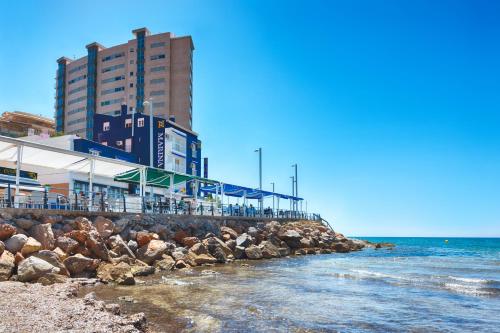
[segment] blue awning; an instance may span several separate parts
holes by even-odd
[[[273,196],[284,199],[290,199],[296,201],[304,200],[303,198],[267,191],[251,188],[236,185],[228,184],[223,184],[223,189],[224,195],[234,197],[245,197],[248,199],[260,199],[266,197]],[[201,187],[200,190],[205,193],[217,194],[221,194],[221,185],[208,185],[210,186]]]

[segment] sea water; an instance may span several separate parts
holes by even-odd
[[[243,268],[239,262],[222,266],[198,269],[181,273],[167,273],[146,279],[143,285],[131,287],[101,287],[96,289],[98,296],[112,301],[122,295],[132,295],[136,303],[123,304],[125,311],[145,311],[154,329],[167,332],[185,331],[202,332],[500,332],[500,239],[473,238],[450,238],[447,242],[441,238],[363,238],[371,241],[395,243],[395,249],[368,249],[358,252],[342,254],[300,256],[263,261],[247,262],[250,266]]]

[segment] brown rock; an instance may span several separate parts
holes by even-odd
[[[245,253],[247,258],[252,259],[261,259],[263,256],[261,249],[257,246],[253,245],[248,246],[250,247],[245,248]]]
[[[55,240],[51,224],[47,223],[46,224],[42,224],[36,225],[31,228],[30,229],[30,235],[41,243],[43,249],[51,250],[55,248]]]
[[[4,250],[2,254],[1,256],[0,254],[0,281],[8,281],[11,276],[13,272],[15,265],[15,257],[13,254],[6,250]]]
[[[83,230],[74,230],[70,232],[65,234],[65,236],[73,239],[77,241],[77,242],[84,245],[88,237],[88,232]]]
[[[135,285],[135,280],[130,265],[124,262],[116,264],[106,263],[102,263],[97,270],[97,277],[101,280],[105,282],[113,282],[122,285]]]
[[[168,271],[173,269],[175,265],[175,260],[171,257],[167,255],[164,255],[162,259],[157,261],[156,260],[155,266],[158,270],[163,271]]]
[[[20,218],[15,220],[16,225],[21,228],[25,230],[27,230],[31,228],[35,223],[35,221],[31,219]]]
[[[76,254],[65,259],[63,262],[65,266],[72,276],[77,276],[84,272],[92,272],[96,270],[100,262],[98,259],[92,259],[84,256],[80,254]]]
[[[24,245],[21,250],[22,255],[25,256],[41,250],[42,248],[43,250],[42,244],[32,237],[29,237]]]
[[[57,274],[60,274],[68,276],[70,275],[68,271],[64,265],[63,262],[59,257],[55,251],[45,250],[43,250],[33,254],[33,256],[41,259],[49,263],[53,266],[59,269],[59,273]]]
[[[93,229],[92,224],[87,218],[83,217],[78,217],[75,219],[75,223],[78,230],[81,230],[89,232],[90,231]]]
[[[90,251],[92,253],[98,258],[107,261],[109,261],[110,257],[109,252],[105,244],[103,239],[100,237],[98,232],[94,230],[90,231],[90,232],[85,244],[86,246]]]
[[[5,249],[5,245],[1,240],[0,242],[0,256],[1,256]]]
[[[68,254],[58,247],[57,247],[53,250],[54,252],[55,253],[56,253],[61,261],[65,260],[68,256]]]
[[[142,261],[148,264],[152,264],[156,260],[160,259],[163,254],[167,251],[167,245],[164,241],[158,240],[151,240],[149,243],[141,247],[137,251],[137,258]]]
[[[181,243],[183,239],[190,236],[187,232],[183,230],[180,230],[176,232],[173,237],[173,240],[179,243]]]
[[[15,257],[14,261],[16,266],[22,261],[25,259],[23,255],[19,252],[18,251],[15,255]]]
[[[124,242],[120,235],[114,235],[116,236],[111,236],[108,240],[108,244],[111,248],[111,250],[119,255],[125,255],[135,259],[135,255],[128,245]]]
[[[136,240],[138,244],[139,247],[141,247],[147,244],[152,240],[158,240],[159,238],[160,237],[156,234],[144,231],[139,231],[136,236]]]
[[[198,255],[190,251],[187,257],[189,262],[194,264],[193,265],[193,266],[207,264],[213,264],[217,262],[217,259],[208,254],[202,254]]]
[[[56,238],[56,242],[55,245],[59,248],[66,253],[70,255],[76,253],[76,250],[79,244],[75,239],[69,237],[63,236]],[[80,235],[81,231],[74,231]],[[86,236],[85,239],[86,241]]]
[[[231,228],[224,226],[220,228],[222,236],[223,235],[229,235],[229,239],[236,239],[238,236],[237,232]]]
[[[39,278],[37,282],[45,286],[51,285],[55,283],[63,283],[67,281],[68,277],[67,276],[53,273],[48,273],[43,276]]]
[[[4,223],[0,224],[0,240],[3,241],[11,237],[16,232],[16,228],[9,224]]]
[[[175,267],[178,269],[189,268],[190,266],[183,260],[179,260],[175,263]]]
[[[181,244],[183,244],[185,246],[190,248],[191,247],[197,243],[201,242],[200,241],[199,238],[195,237],[186,237],[182,239]]]
[[[226,233],[227,234],[223,234],[222,237],[224,241],[229,241],[231,239],[231,235]]]
[[[112,221],[109,219],[105,218],[101,216],[98,216],[95,221],[95,227],[101,237],[106,238],[110,237],[113,233],[114,229],[114,225]]]
[[[263,241],[259,246],[261,250],[263,258],[269,259],[270,258],[276,258],[281,256],[280,253],[279,249],[275,245],[268,241]]]
[[[202,243],[195,243],[190,249],[190,251],[197,255],[206,254],[208,253],[207,247]]]
[[[346,253],[350,251],[349,245],[347,243],[343,242],[337,242],[332,245],[332,250],[336,252],[342,253]]]

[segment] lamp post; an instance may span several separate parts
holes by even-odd
[[[269,183],[272,185],[272,189],[273,197],[272,195],[273,203],[273,207],[272,205],[273,209],[272,214],[274,218],[275,204],[275,183],[273,182]]]
[[[290,177],[292,181],[292,196],[290,203],[290,210],[293,211],[293,207],[294,203],[293,197],[295,196],[295,177],[293,176]]]
[[[259,153],[259,190],[262,191],[262,149],[260,146],[259,148],[254,151]],[[259,207],[261,215],[262,213],[263,203],[263,199],[262,196],[259,200]]]
[[[295,180],[294,178],[295,184],[295,196],[298,197],[298,186],[297,169],[297,163],[296,163],[291,166],[295,169]],[[295,201],[295,211],[299,210],[298,209],[298,201]]]

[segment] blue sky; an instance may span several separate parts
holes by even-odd
[[[211,177],[246,186],[258,186],[257,147],[263,146],[264,187],[275,181],[277,191],[290,193],[291,163],[299,163],[299,194],[307,199],[309,210],[319,212],[340,231],[350,235],[385,236],[500,236],[500,32],[500,2],[490,1],[109,1],[68,2],[12,1],[2,3],[0,38],[0,111],[19,110],[53,116],[56,59],[61,56],[78,57],[85,55],[85,45],[96,40],[105,46],[121,43],[132,38],[131,30],[146,26],[154,33],[170,31],[178,35],[191,34],[195,42],[194,71],[194,127],[203,141],[203,155],[209,157]]]

